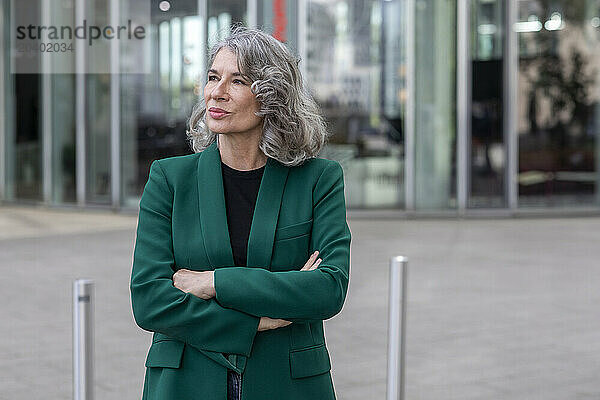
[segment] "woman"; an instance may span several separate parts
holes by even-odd
[[[154,161],[141,200],[130,288],[135,322],[143,329],[154,333],[146,361],[143,400],[232,399],[257,400],[274,399],[335,399],[322,321],[340,313],[348,288],[350,233],[346,221],[342,167],[337,162],[315,158],[326,140],[325,125],[316,105],[303,86],[297,60],[284,45],[262,31],[236,27],[229,38],[215,45],[211,51],[203,104],[192,112],[189,134],[195,154]]]

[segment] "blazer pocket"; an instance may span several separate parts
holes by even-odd
[[[289,239],[305,235],[309,233],[311,229],[313,220],[312,219],[276,229],[275,234],[275,241]]]
[[[303,378],[322,374],[330,371],[331,367],[329,355],[325,344],[322,344],[314,346],[290,351],[290,358],[291,378]]]
[[[147,356],[145,364],[146,367],[179,368],[181,363],[185,343],[177,340],[161,340],[152,343]]]

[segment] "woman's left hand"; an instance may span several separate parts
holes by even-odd
[[[200,298],[207,300],[215,296],[214,279],[214,271],[193,271],[186,269],[180,269],[174,273],[172,278],[174,286],[184,292],[192,294]]]

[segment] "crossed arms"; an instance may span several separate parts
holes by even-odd
[[[216,269],[213,274],[216,297],[205,300],[177,288],[173,285],[174,261],[172,242],[172,220],[173,195],[159,162],[155,160],[151,167],[150,174],[141,199],[130,287],[133,312],[137,324],[144,330],[162,333],[204,350],[249,356],[261,317],[279,318],[294,322],[328,319],[337,314],[343,306],[348,286],[350,232],[346,223],[342,168],[336,163],[327,164],[313,189],[313,225],[310,245],[312,251],[318,249],[323,262],[314,270],[273,272],[260,268],[230,267]]]

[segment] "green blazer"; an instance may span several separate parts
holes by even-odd
[[[260,186],[251,227],[247,252],[247,267],[235,267],[229,237],[218,147],[214,143],[200,153],[154,161],[141,199],[130,286],[133,314],[138,327],[154,333],[147,359],[142,400],[225,400],[227,396],[227,368],[242,373],[241,395],[243,400],[327,400],[336,398],[330,373],[330,360],[324,337],[323,321],[341,312],[348,288],[351,235],[346,220],[343,173],[338,162],[322,159],[311,159],[296,167],[287,167],[272,158],[268,158]],[[207,301],[175,288],[171,276],[180,268],[199,271],[214,270],[216,297]],[[261,316],[290,320],[292,324],[279,329],[256,332]],[[298,271],[316,249],[323,261],[316,270]],[[222,353],[231,353],[227,359]]]

